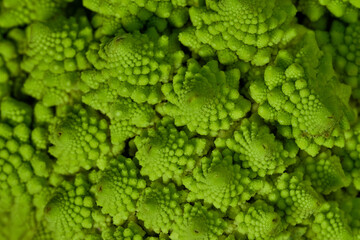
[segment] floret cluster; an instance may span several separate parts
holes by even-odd
[[[360,240],[360,92],[360,0],[0,0],[0,240],[292,240]]]

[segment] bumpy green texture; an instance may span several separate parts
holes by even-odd
[[[208,209],[197,202],[193,206],[189,204],[184,205],[183,214],[184,215],[176,217],[175,224],[173,228],[173,232],[171,233],[170,238],[176,240],[199,239],[205,239],[214,240],[218,239],[223,233],[226,227],[226,223],[221,217],[219,213],[213,210]]]
[[[209,46],[215,51],[221,64],[230,64],[240,60],[250,62],[255,65],[260,66],[267,64],[270,60],[272,52],[279,44],[285,43],[292,34],[292,29],[289,25],[297,10],[290,0],[272,0],[268,1],[262,0],[222,0],[218,1],[212,0],[205,0],[207,7],[193,7],[189,10],[191,21],[193,26],[181,33],[180,37],[180,41],[186,46],[203,57],[207,57],[213,51],[209,51]],[[196,38],[194,40],[194,33]]]
[[[318,0],[319,3],[324,6],[334,15],[338,18],[340,18],[344,21],[352,23],[358,21],[359,12],[360,6],[360,2],[357,0]]]
[[[298,240],[360,240],[360,77],[360,0],[37,0],[0,0],[0,240]]]
[[[94,15],[91,21],[92,26],[96,29],[94,32],[94,36],[96,39],[100,39],[105,36],[111,36],[121,29],[122,25],[121,20],[115,17],[98,14]]]
[[[12,78],[14,78],[20,75],[20,67],[17,49],[14,43],[11,41],[3,38],[0,33],[0,99],[11,94],[13,85],[14,85]]]
[[[352,185],[358,190],[360,190],[360,122],[358,122],[352,126],[351,130],[347,131],[346,134],[345,145],[344,149],[336,149],[338,154],[342,160],[341,163],[347,177],[351,178]]]
[[[16,125],[22,123],[27,124],[25,125],[30,125],[32,118],[32,110],[31,106],[25,103],[9,97],[7,97],[2,100],[0,105],[1,113],[1,120],[4,121],[8,122],[11,124]]]
[[[318,240],[326,239],[343,240],[354,240],[353,235],[350,228],[347,223],[347,219],[345,218],[344,213],[338,206],[337,202],[326,202],[321,208],[318,213],[314,215],[315,219],[311,224],[311,228],[312,232],[311,235],[311,239]]]
[[[155,112],[151,106],[151,105],[145,103],[141,104],[135,102],[128,98],[118,96],[116,89],[111,89],[105,86],[104,86],[94,91],[92,91],[82,96],[83,102],[104,114],[110,119],[110,126],[109,126],[111,138],[111,143],[119,145],[123,145],[125,140],[126,140],[140,134],[144,129],[154,125],[156,118]]]
[[[106,217],[101,214],[99,209],[97,208],[93,197],[89,194],[90,184],[86,176],[82,174],[77,174],[72,181],[64,181],[58,188],[46,206],[45,211],[45,218],[47,222],[47,228],[53,232],[53,236],[55,240],[76,239],[97,239],[100,230],[106,227]]]
[[[0,123],[0,217],[0,239],[18,240],[19,239],[32,239],[39,227],[39,222],[43,214],[43,210],[49,198],[51,187],[49,186],[48,179],[51,173],[51,160],[45,152],[36,150],[33,146],[30,138],[31,130],[27,124],[23,123],[10,123],[3,120]],[[5,108],[1,107],[1,111]]]
[[[273,238],[279,234],[283,229],[283,225],[280,215],[274,211],[274,207],[261,200],[259,200],[254,203],[244,212],[239,213],[236,217],[235,221],[239,232],[247,235],[249,239],[266,239]]]
[[[120,226],[116,228],[111,228],[104,230],[101,236],[101,239],[106,240],[116,240],[120,239],[131,240],[142,240],[145,235],[145,231],[138,225],[134,222],[129,222],[127,226],[128,227],[122,227]]]
[[[26,29],[26,45],[25,56],[21,64],[22,69],[30,74],[23,86],[23,91],[27,94],[43,102],[47,106],[53,106],[71,102],[76,96],[79,90],[80,70],[84,70],[90,67],[85,57],[85,53],[92,38],[92,29],[86,17],[80,14],[69,18],[60,16],[53,20],[44,23],[38,22],[29,25]]]
[[[296,156],[298,152],[298,148],[294,142],[288,140],[285,144],[279,140],[270,132],[270,128],[261,121],[257,115],[250,118],[242,120],[240,125],[235,130],[231,137],[223,138],[218,138],[215,143],[219,147],[224,147],[226,146],[233,151],[239,154],[238,158],[242,167],[246,168],[250,168],[259,175],[264,176],[268,174],[281,173],[285,171],[286,167],[296,162]]]
[[[136,137],[134,141],[138,150],[135,155],[141,166],[141,174],[149,177],[151,181],[153,181],[162,178],[164,182],[167,182],[171,179],[181,183],[184,173],[189,172],[194,168],[196,161],[200,156],[204,155],[206,151],[207,143],[205,139],[193,137],[184,131],[177,130],[170,118],[163,118],[161,122],[156,127],[156,129],[150,129],[139,136]]]
[[[65,8],[68,3],[74,0],[2,0],[0,3],[0,28],[9,28],[17,26],[22,25],[28,24],[34,21],[45,21],[59,13]]]
[[[83,72],[82,79],[88,86],[89,90],[96,91],[103,83],[120,96],[125,97],[129,97],[136,102],[141,103],[147,102],[151,104],[156,104],[162,100],[161,88],[161,84],[170,81],[172,74],[181,65],[184,53],[176,48],[173,41],[166,35],[159,36],[155,29],[151,29],[144,34],[137,32],[132,34],[122,33],[111,39],[105,38],[99,43],[92,44],[87,54],[88,60],[93,64],[96,69]]]
[[[360,97],[360,55],[360,27],[358,23],[354,23],[347,25],[335,20],[332,24],[330,32],[331,41],[331,45],[335,48],[334,63],[335,70],[340,74],[340,78],[347,84],[353,88],[352,96],[359,101]]]
[[[50,154],[57,158],[54,168],[58,173],[67,174],[72,174],[77,172],[82,169],[88,170],[95,166],[103,170],[107,166],[108,158],[112,155],[110,142],[108,136],[108,125],[107,121],[99,116],[99,114],[92,109],[85,108],[80,105],[76,105],[70,110],[66,117],[60,119],[50,126],[50,133],[49,140],[54,145],[49,148]]]
[[[202,135],[207,135],[216,136],[220,130],[228,130],[234,121],[238,120],[243,117],[250,109],[250,102],[241,96],[238,91],[240,73],[238,69],[233,69],[225,72],[220,70],[217,61],[211,61],[202,67],[196,60],[188,60],[188,68],[181,68],[175,76],[172,83],[167,83],[162,86],[162,90],[168,102],[157,106],[157,110],[163,115],[168,115],[174,118],[176,126],[182,126],[186,125],[190,131],[194,131]]]
[[[350,23],[354,23],[358,21],[359,12],[360,6],[360,2],[357,0],[299,0],[298,5],[298,10],[304,13],[310,20],[314,22],[319,20],[327,11],[329,11],[338,18],[339,18],[343,21]]]
[[[280,133],[289,138],[294,138],[298,146],[313,156],[317,154],[321,146],[330,148],[334,146],[344,147],[344,131],[350,127],[349,122],[352,118],[349,105],[349,99],[351,92],[350,87],[339,82],[335,77],[332,67],[331,55],[326,51],[322,51],[319,49],[313,32],[307,32],[304,37],[293,49],[280,51],[273,64],[265,68],[264,81],[258,79],[250,84],[250,93],[253,99],[260,104],[258,111],[260,116],[269,121],[274,121],[278,123]]]
[[[229,150],[225,150],[221,152],[218,150],[213,150],[210,157],[205,157],[201,159],[200,165],[194,169],[191,177],[185,177],[183,181],[185,187],[190,190],[188,197],[188,201],[193,201],[201,198],[206,203],[212,204],[217,208],[224,212],[230,207],[235,207],[248,200],[258,191],[263,187],[263,183],[261,179],[256,179],[256,175],[250,169],[243,169],[238,165],[233,163],[233,153]]]
[[[98,172],[96,184],[93,189],[95,196],[97,205],[102,207],[101,211],[105,214],[108,214],[113,217],[114,224],[118,225],[123,224],[125,220],[129,217],[129,214],[134,213],[136,209],[136,202],[140,195],[141,191],[146,187],[146,181],[139,177],[139,172],[133,161],[120,155],[117,159],[111,160],[109,166],[106,170]]]
[[[302,159],[302,165],[299,169],[304,172],[304,179],[311,181],[312,186],[317,192],[325,194],[335,191],[349,184],[351,180],[347,177],[346,177],[340,161],[339,157],[331,154],[331,151],[320,152],[315,158],[309,156]]]
[[[116,0],[83,0],[84,6],[95,12],[99,13],[103,15],[116,17],[125,23],[129,21],[133,22],[133,24],[140,25],[137,29],[141,28],[143,23],[150,18],[153,14],[159,17],[168,19],[171,24],[176,27],[181,27],[187,22],[188,18],[188,10],[184,7],[190,4],[194,4],[198,1],[174,0],[130,0],[126,1]]]
[[[178,191],[173,183],[167,185],[163,185],[159,183],[155,182],[152,185],[144,190],[138,202],[137,207],[137,216],[140,220],[144,221],[144,226],[148,229],[152,230],[157,233],[163,232],[164,233],[168,233],[174,223],[175,218],[182,215],[182,209],[180,205],[181,203],[185,202],[184,191]]]
[[[275,185],[275,189],[268,197],[270,201],[276,205],[277,209],[280,213],[284,220],[291,225],[295,225],[302,222],[307,219],[313,214],[318,211],[323,201],[321,197],[312,187],[310,181],[303,180],[300,175],[284,173],[276,180]]]
[[[319,20],[326,12],[326,8],[318,2],[320,1],[318,0],[299,0],[298,3],[297,7],[298,11],[299,11],[306,15],[310,20],[314,22]]]
[[[352,228],[351,229],[353,234],[354,240],[359,240],[360,238],[360,210],[358,207],[360,203],[360,198],[356,197],[357,198],[353,198],[341,199],[339,203],[340,211],[336,210],[341,213],[341,210],[343,210],[345,214],[345,216],[341,215],[342,221],[343,219],[345,224],[347,220],[348,225]]]

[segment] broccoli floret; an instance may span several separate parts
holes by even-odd
[[[251,118],[242,120],[240,125],[236,128],[231,137],[225,138],[218,138],[215,143],[219,147],[224,147],[226,146],[233,151],[239,154],[238,157],[243,168],[250,168],[255,172],[261,176],[270,175],[276,173],[282,173],[290,165],[295,163],[297,159],[296,156],[298,152],[298,148],[295,143],[290,140],[284,144],[273,135],[270,131],[269,127],[262,122],[256,114]]]
[[[22,25],[28,24],[35,21],[45,21],[49,19],[57,14],[61,13],[68,3],[74,0],[2,0],[0,3],[0,28],[9,28],[17,26]]]
[[[320,208],[319,212],[315,214],[315,218],[311,225],[311,231],[309,234],[310,238],[316,240],[324,239],[345,240],[350,240],[354,239],[352,232],[349,226],[342,210],[338,206],[337,202],[327,202]]]
[[[113,217],[113,224],[120,225],[126,221],[129,215],[136,211],[136,201],[139,199],[141,191],[147,186],[145,180],[140,177],[139,172],[133,161],[131,159],[120,156],[116,159],[111,160],[107,169],[103,171],[99,171],[95,184],[92,190],[94,193],[97,205],[103,208],[101,210],[104,214],[108,214]]]
[[[360,239],[360,121],[359,117],[360,35],[360,0],[0,0],[0,240],[251,240]]]
[[[220,130],[228,130],[234,121],[241,119],[250,109],[251,103],[238,93],[240,73],[238,69],[233,69],[225,72],[220,70],[217,61],[211,61],[202,67],[196,60],[192,59],[188,61],[188,68],[181,68],[175,76],[172,83],[167,83],[162,86],[162,90],[168,102],[157,106],[157,111],[164,115],[168,115],[174,118],[176,126],[182,126],[186,125],[189,129],[202,135],[216,136]]]
[[[175,240],[198,239],[206,239],[213,240],[218,239],[218,237],[222,235],[227,226],[226,222],[222,219],[220,214],[218,212],[208,209],[197,202],[193,206],[189,204],[185,204],[183,211],[183,215],[176,217],[174,226],[170,238]]]
[[[95,205],[95,200],[89,192],[91,185],[86,175],[82,174],[77,174],[72,181],[65,181],[59,186],[49,202],[47,204],[44,212],[48,230],[53,232],[54,239],[93,239],[100,235],[100,230],[107,226],[107,220],[106,216],[102,215],[99,208]]]
[[[268,121],[276,121],[280,126],[278,127],[281,134],[289,138],[294,138],[298,146],[314,157],[319,151],[321,146],[330,148],[334,146],[344,147],[344,131],[350,128],[349,123],[353,118],[349,103],[349,99],[351,92],[350,87],[339,82],[335,77],[330,54],[319,49],[313,32],[307,32],[301,42],[293,49],[280,51],[276,58],[274,65],[270,65],[266,67],[264,75],[264,81],[258,79],[250,84],[250,93],[254,100],[260,104],[258,112],[261,117]]]
[[[49,178],[52,174],[52,162],[46,152],[36,149],[30,137],[31,131],[29,127],[30,123],[10,121],[14,119],[3,119],[0,123],[0,217],[0,234],[1,238],[18,240],[22,238],[27,239],[32,239],[38,228],[43,215],[44,208],[50,197],[52,190],[49,182]],[[31,111],[28,116],[31,120]],[[26,105],[25,103],[17,102],[22,104]]]
[[[116,228],[109,228],[103,231],[102,235],[101,236],[103,240],[116,240],[120,239],[133,240],[140,240],[145,239],[144,237],[146,233],[140,226],[135,223],[135,222],[132,221],[127,224],[127,227],[122,227],[120,226]]]
[[[184,7],[191,4],[196,4],[196,1],[177,0],[167,1],[157,1],[153,0],[139,1],[131,0],[126,2],[119,0],[83,0],[83,5],[93,11],[104,15],[116,17],[122,21],[132,18],[140,25],[147,20],[154,14],[159,17],[168,19],[171,24],[176,27],[181,27],[187,22],[188,18],[188,10]]]
[[[149,177],[151,181],[153,181],[162,178],[165,183],[172,179],[176,182],[181,183],[183,175],[192,170],[196,164],[197,159],[205,154],[207,149],[207,143],[206,139],[193,137],[188,133],[184,131],[178,131],[174,125],[170,118],[163,118],[161,122],[156,127],[156,129],[149,129],[148,131],[144,131],[141,135],[136,137],[134,141],[138,150],[135,155],[141,166],[141,174]]]
[[[128,98],[118,96],[116,90],[103,86],[96,90],[83,95],[82,101],[90,106],[106,115],[110,120],[110,126],[109,126],[112,144],[120,145],[122,146],[126,140],[140,134],[145,129],[154,125],[157,118],[154,110],[149,104],[143,103],[137,103]]]
[[[341,164],[340,159],[337,155],[332,155],[330,150],[323,152],[319,153],[315,158],[310,156],[302,158],[302,166],[296,169],[304,174],[304,179],[311,181],[312,187],[318,192],[324,194],[328,194],[350,184],[351,180],[345,174]]]
[[[175,44],[167,35],[159,36],[155,29],[151,29],[144,34],[137,32],[130,34],[122,33],[112,39],[104,38],[100,43],[93,44],[87,53],[87,57],[97,70],[90,70],[82,73],[82,80],[89,86],[90,90],[95,91],[104,84],[116,94],[123,97],[129,97],[138,103],[142,103],[147,102],[151,104],[156,104],[162,100],[161,88],[161,84],[169,81],[172,77],[172,73],[181,65],[184,54],[182,51],[171,45]]]
[[[187,197],[188,201],[193,201],[201,198],[206,203],[212,204],[217,208],[224,212],[230,207],[236,207],[250,199],[258,191],[263,187],[263,182],[261,179],[257,179],[255,174],[250,169],[243,169],[238,165],[233,163],[233,153],[229,150],[225,150],[221,152],[218,150],[213,150],[210,157],[201,158],[200,166],[195,168],[191,177],[185,177],[182,184],[191,191]]]
[[[360,79],[359,75],[360,71],[360,47],[359,43],[360,39],[360,27],[357,23],[353,23],[346,26],[342,23],[338,21],[334,21],[331,26],[330,33],[329,31],[331,42],[330,40],[331,45],[335,50],[334,61],[333,59],[335,71],[340,74],[342,80],[347,84],[353,88],[352,96],[356,99],[360,99]]]
[[[182,209],[180,204],[185,202],[185,195],[186,195],[184,191],[178,191],[173,183],[163,185],[155,181],[151,186],[146,188],[143,192],[137,204],[137,217],[144,222],[145,228],[152,230],[157,233],[168,233],[174,223],[176,217],[182,216]]]
[[[294,174],[283,173],[275,182],[275,188],[273,192],[268,195],[269,200],[276,205],[277,209],[285,221],[291,225],[295,225],[302,222],[307,219],[320,209],[323,202],[322,196],[314,190],[311,185],[310,181],[303,180],[300,175]]]
[[[179,38],[182,43],[193,51],[197,52],[201,56],[205,56],[209,54],[208,48],[211,47],[218,57],[221,64],[230,64],[240,60],[249,61],[253,64],[259,66],[267,64],[270,60],[273,49],[278,45],[286,42],[290,36],[293,29],[289,26],[297,10],[290,0],[244,0],[240,1],[234,0],[223,0],[219,1],[209,0],[205,0],[207,6],[193,7],[189,10],[191,21],[193,26],[181,33]]]
[[[78,95],[80,87],[80,71],[87,69],[91,66],[87,61],[85,55],[89,44],[93,37],[90,24],[84,15],[81,14],[68,18],[61,16],[45,23],[37,22],[30,25],[26,28],[26,47],[25,56],[21,64],[22,69],[30,74],[26,80],[23,87],[23,91],[27,94],[39,100],[42,100],[44,105],[49,106],[53,106],[72,102]]]
[[[268,239],[271,237],[273,238],[279,234],[283,229],[285,227],[281,220],[280,215],[274,211],[274,207],[261,200],[259,200],[254,203],[244,212],[242,212],[236,216],[235,222],[237,225],[237,229],[242,233],[247,234],[249,239]]]
[[[65,117],[61,118],[49,127],[49,141],[54,145],[49,148],[50,154],[57,158],[56,164],[54,167],[55,171],[64,174],[73,174],[77,172],[82,168],[88,170],[93,167],[96,166],[101,169],[105,169],[109,159],[112,155],[112,147],[109,140],[108,127],[108,122],[92,109],[84,108],[80,105],[75,105]]]

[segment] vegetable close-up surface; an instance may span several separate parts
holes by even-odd
[[[283,240],[360,240],[360,0],[0,0],[0,240]]]

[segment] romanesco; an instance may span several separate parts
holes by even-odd
[[[360,106],[360,0],[0,0],[0,240],[274,240],[360,240]]]

